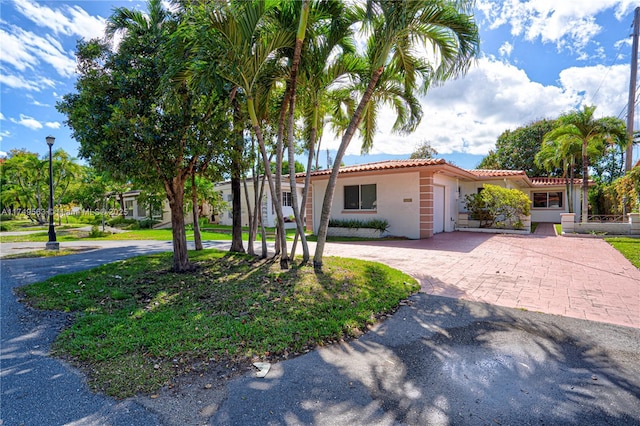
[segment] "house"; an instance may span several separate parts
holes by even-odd
[[[216,222],[223,225],[232,226],[232,202],[233,198],[230,181],[215,184],[215,189],[222,195],[222,200],[226,202],[226,208],[216,216]],[[282,183],[282,208],[285,219],[285,228],[295,228],[294,214],[292,204],[292,190],[287,176],[283,176]],[[275,209],[268,184],[269,183],[265,182],[261,210],[264,225],[267,227],[275,227],[277,220]],[[242,226],[249,226],[249,221],[247,202],[247,198],[244,183],[241,187],[241,208]],[[252,209],[253,207],[255,190],[253,178],[248,178],[246,186]],[[304,184],[301,182],[296,184],[296,191],[298,202],[301,202]]]
[[[465,195],[477,193],[486,183],[521,190],[532,199],[531,222],[560,222],[560,214],[569,211],[565,179],[547,178],[530,178],[522,171],[500,170],[467,170],[448,163],[443,159],[422,159],[418,160],[395,160],[356,165],[341,168],[336,187],[331,212],[331,219],[385,219],[389,222],[388,234],[415,239],[431,238],[435,233],[455,231],[458,227],[459,214],[465,212]],[[324,195],[331,172],[330,170],[311,172],[311,188],[306,207],[307,229],[317,234]],[[580,206],[580,184],[576,179],[573,200],[574,208],[579,218]],[[297,175],[298,182],[303,182],[304,173]]]
[[[150,211],[148,206],[139,199],[142,192],[138,190],[132,190],[122,193],[122,200],[124,204],[125,215],[126,219],[144,220],[151,218],[161,224],[171,223],[171,214],[168,200],[163,199],[162,204],[162,208]],[[192,223],[191,218],[188,223]],[[188,219],[186,216],[185,221]]]

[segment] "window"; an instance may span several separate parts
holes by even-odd
[[[376,210],[376,184],[368,184],[366,185],[352,185],[344,187],[344,210]]]
[[[126,216],[129,217],[133,217],[134,203],[134,201],[132,200],[125,200],[125,204]]]
[[[533,207],[536,208],[550,208],[550,209],[563,207],[563,192],[534,192],[533,195]]]
[[[282,206],[286,206],[291,207],[292,205],[292,196],[291,192],[282,192]]]

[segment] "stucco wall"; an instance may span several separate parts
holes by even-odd
[[[271,201],[271,196],[267,181],[265,182],[265,187],[263,192],[262,213],[265,226],[270,227],[274,227],[276,222],[276,216]],[[231,187],[230,183],[226,182],[217,186],[216,190],[222,193],[223,200],[228,203],[228,209],[217,215],[218,223],[229,226],[232,226],[232,219],[229,214],[232,208],[231,201],[228,201],[228,197],[231,193]],[[242,226],[248,226],[249,219],[245,193],[244,188],[242,184],[241,191]],[[254,197],[254,191],[252,182],[247,182],[249,197],[251,203],[253,203]],[[285,218],[293,215],[293,208],[288,206],[283,206],[283,213]],[[302,186],[299,185],[297,189],[298,203],[300,203],[302,198]],[[283,184],[282,192],[289,192],[289,184]]]
[[[361,220],[378,219],[386,219],[389,223],[388,235],[401,236],[414,239],[420,238],[419,221],[420,205],[418,172],[411,173],[400,173],[355,177],[341,176],[338,180],[336,188],[330,217],[334,219],[357,219]],[[377,202],[377,211],[344,210],[344,185],[376,184]],[[315,234],[318,230],[323,200],[328,180],[314,180],[313,187],[313,228]]]

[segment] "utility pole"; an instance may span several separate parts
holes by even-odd
[[[630,142],[626,152],[625,171],[630,171],[633,165],[633,148],[634,126],[634,118],[635,106],[637,73],[638,61],[638,42],[640,26],[640,7],[636,7],[634,15],[633,28],[633,34],[631,68],[628,105],[627,122],[627,134],[628,132]]]

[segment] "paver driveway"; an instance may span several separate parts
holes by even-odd
[[[605,241],[597,238],[542,236],[500,235],[463,232],[437,234],[428,240],[388,241],[372,243],[333,243],[327,245],[324,254],[374,260],[384,263],[410,274],[419,280],[425,293],[498,305],[640,328],[640,271]]]

